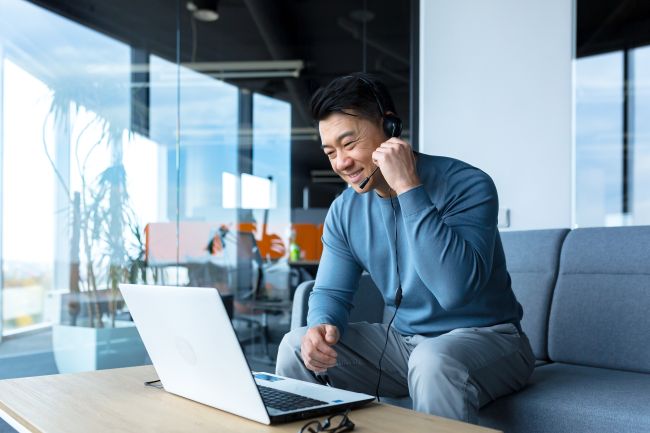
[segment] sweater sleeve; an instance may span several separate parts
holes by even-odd
[[[417,251],[414,257],[416,271],[426,286],[445,310],[452,310],[466,305],[486,285],[491,275],[494,246],[497,232],[498,198],[495,185],[488,175],[478,170],[477,173],[454,185],[453,190],[448,192],[450,197],[443,210],[438,209],[422,185],[398,196],[404,221],[407,240],[412,251]]]
[[[350,310],[353,304],[353,297],[357,289],[362,269],[354,257],[349,246],[349,240],[344,233],[340,210],[340,203],[331,207],[326,218],[322,239],[323,245],[323,250],[313,290],[310,295],[307,322],[309,327],[325,323],[337,326],[342,336],[346,329]]]

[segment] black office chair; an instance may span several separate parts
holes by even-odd
[[[269,264],[264,262],[253,234],[249,232],[237,232],[237,277],[234,286],[234,320],[246,323],[253,332],[249,338],[242,339],[242,344],[254,344],[260,339],[263,350],[262,358],[253,356],[257,360],[265,363],[274,364],[275,360],[271,355],[269,347],[270,340],[269,315],[289,314],[292,307],[291,300],[272,296],[266,291],[266,274]]]

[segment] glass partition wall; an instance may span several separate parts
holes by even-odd
[[[386,1],[280,2],[225,0],[218,2],[129,2],[0,0],[0,329],[0,374],[2,378],[137,365],[150,362],[117,287],[122,282],[212,287],[221,294],[252,366],[271,370],[278,341],[289,326],[291,296],[297,284],[314,276],[320,253],[320,234],[327,207],[347,186],[336,178],[320,148],[318,133],[307,112],[310,93],[334,77],[363,69],[382,77],[391,90],[405,125],[404,138],[416,137],[410,119],[417,65],[417,2],[405,2],[397,9]]]

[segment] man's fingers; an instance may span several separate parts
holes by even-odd
[[[384,153],[380,151],[380,147],[373,152],[372,157],[373,162],[380,167],[381,163],[385,160],[385,155]]]
[[[336,363],[326,363],[320,362],[317,360],[308,358],[303,360],[305,364],[305,365],[309,367],[310,366],[314,368],[309,368],[315,371],[317,370],[319,371],[323,371],[333,367],[335,367]]]
[[[404,147],[410,147],[409,143],[404,140],[397,138],[394,137],[387,140],[383,143],[381,144],[386,144],[391,146]]]
[[[333,325],[327,325],[323,324],[309,329],[303,338],[301,346],[301,357],[306,367],[315,372],[321,372],[336,365],[337,353],[331,346],[338,342],[339,336],[338,329]]]
[[[403,149],[407,151],[412,151],[411,146],[407,142],[393,138],[389,140],[382,143],[376,150],[381,152],[388,153],[397,152]]]
[[[337,356],[335,351],[323,338],[320,334],[310,336],[309,340],[313,348],[319,352],[323,354],[334,358]]]
[[[325,332],[325,337],[326,343],[332,345],[337,343],[339,339],[339,334],[337,326],[327,325],[325,327],[326,334]]]
[[[308,362],[303,360],[306,367],[310,370],[316,373],[321,373],[326,372],[328,368],[324,367],[315,366]]]
[[[316,342],[315,345],[313,341],[309,341],[309,343],[306,347],[306,354],[311,358],[319,360],[320,362],[329,363],[335,363],[336,361],[337,355],[336,351],[324,342],[322,341]]]
[[[310,369],[324,370],[336,366],[336,358],[331,357],[321,354],[317,351],[306,349],[302,351],[301,356],[306,366],[313,366]]]
[[[317,351],[308,351],[305,355],[311,363],[313,361],[329,366],[334,366],[336,363],[337,357],[328,355]]]
[[[376,165],[380,166],[389,160],[394,160],[393,158],[402,156],[403,155],[408,155],[408,159],[415,161],[411,146],[406,142],[399,139],[393,138],[385,142],[375,149],[372,155],[372,160]]]

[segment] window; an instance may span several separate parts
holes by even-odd
[[[577,60],[576,71],[576,220],[577,226],[608,226],[650,224],[650,194],[644,186],[650,184],[650,145],[648,124],[644,121],[650,114],[650,47],[642,47],[635,49],[585,57]]]
[[[2,226],[10,229],[2,232],[3,284],[3,332],[8,333],[52,319],[46,315],[45,304],[46,294],[52,290],[55,271],[55,233],[57,226],[54,192],[57,186],[55,177],[47,158],[47,154],[54,156],[54,130],[45,124],[52,99],[49,89],[44,83],[6,57],[3,63],[4,80],[3,85],[4,105],[13,109],[4,111],[2,122],[3,139],[2,168]],[[49,195],[41,192],[50,191]]]
[[[576,51],[575,78],[576,100],[575,135],[575,209],[574,222],[579,226],[598,226],[641,225],[650,223],[650,192],[646,185],[650,184],[649,134],[650,96],[650,27],[646,25],[650,16],[650,11],[644,2],[576,1]]]
[[[596,226],[622,224],[622,140],[623,74],[622,53],[618,52],[585,58],[577,61],[576,73],[576,223],[580,226]]]
[[[381,75],[389,86],[405,125],[405,137],[418,135],[408,125],[410,106],[412,46],[411,23],[419,22],[411,1],[396,10],[390,1],[294,4],[220,2],[219,21],[203,23],[177,2],[138,1],[125,8],[106,1],[91,10],[86,3],[49,1],[0,0],[0,260],[2,267],[0,282],[0,337],[39,343],[38,353],[54,353],[37,371],[41,374],[120,366],[148,362],[142,345],[133,334],[110,347],[130,350],[131,354],[81,365],[97,348],[70,342],[81,341],[61,332],[68,328],[98,330],[134,328],[116,284],[131,282],[211,286],[226,296],[262,281],[265,295],[288,297],[299,281],[310,277],[319,255],[320,228],[328,205],[346,186],[341,182],[322,184],[321,171],[331,169],[319,146],[318,133],[308,113],[307,102],[313,91],[334,77],[362,69]],[[288,259],[290,241],[310,243],[301,249],[308,267],[294,269]],[[31,363],[12,362],[6,369],[0,355],[0,378],[34,374],[34,370],[20,370]],[[274,338],[289,329],[287,312],[270,318]],[[147,16],[147,25],[134,25],[134,17]],[[235,300],[235,315],[246,315]],[[255,349],[244,331],[243,342]],[[11,357],[32,355],[11,352]],[[259,266],[266,268],[260,281]]]
[[[631,210],[634,224],[650,224],[650,184],[650,122],[647,121],[650,117],[650,47],[643,47],[631,51],[632,64],[631,71],[632,82],[631,87],[630,141],[632,165],[630,177],[631,181]]]

